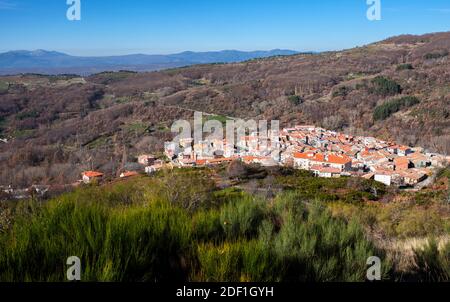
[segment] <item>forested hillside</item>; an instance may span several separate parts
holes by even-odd
[[[194,110],[234,117],[260,119],[280,119],[282,126],[290,126],[296,123],[307,123],[352,134],[371,135],[384,139],[392,139],[404,144],[424,147],[430,151],[446,154],[450,153],[450,32],[418,36],[400,36],[362,47],[343,51],[262,59],[233,64],[213,64],[146,73],[122,72],[98,74],[83,78],[75,75],[55,76],[23,75],[0,77],[0,138],[8,140],[0,143],[0,185],[27,186],[33,184],[66,184],[76,181],[83,169],[99,169],[110,175],[116,175],[120,170],[134,162],[137,154],[144,152],[161,152],[164,140],[171,139],[170,126],[177,118],[191,119]]]

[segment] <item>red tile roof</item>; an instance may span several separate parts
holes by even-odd
[[[410,150],[412,148],[405,146],[401,146],[397,149],[404,151]]]
[[[410,162],[410,160],[408,158],[404,157],[398,157],[394,159],[394,163],[397,165],[402,165],[409,164]]]
[[[94,171],[84,171],[82,175],[90,178],[101,177],[104,175],[103,173]]]
[[[346,164],[351,163],[352,159],[347,156],[343,155],[339,156],[339,155],[330,154],[328,157],[328,158],[327,162],[337,164],[341,164],[345,165]]]
[[[305,153],[297,152],[295,153],[294,154],[294,158],[303,159],[310,159],[310,160],[314,158],[314,153],[310,152]]]
[[[296,153],[294,154],[294,158],[301,159],[306,159],[317,162],[321,162],[326,163],[324,162],[335,164],[342,164],[344,165],[350,163],[352,161],[350,157],[344,155],[340,155],[330,154],[326,157],[324,154],[320,153],[314,154],[310,152],[306,153]]]
[[[206,165],[207,161],[206,159],[200,159],[202,160],[197,160],[196,163],[196,165],[203,166],[201,165]]]
[[[137,172],[133,171],[128,171],[121,174],[122,177],[128,177],[137,176],[138,174]]]

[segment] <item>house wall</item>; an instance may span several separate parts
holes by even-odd
[[[91,179],[85,175],[83,175],[82,179],[85,184],[90,183]]]
[[[388,186],[390,186],[392,183],[392,177],[388,175],[382,175],[377,174],[374,178],[376,182],[377,181],[380,182]]]
[[[295,168],[301,169],[305,169],[306,170],[310,168],[310,162],[309,160],[301,159],[294,159],[294,162]]]

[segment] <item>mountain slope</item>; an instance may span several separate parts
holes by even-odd
[[[301,123],[308,123],[351,134],[373,136],[413,146],[421,146],[431,151],[450,155],[450,33],[438,33],[422,36],[401,36],[350,50],[317,54],[303,54],[227,64],[202,65],[145,73],[118,72],[96,74],[88,77],[20,76],[0,77],[0,137],[9,138],[8,143],[0,143],[0,184],[67,183],[77,179],[81,171],[92,167],[113,175],[122,167],[132,166],[136,155],[145,152],[160,152],[164,141],[171,139],[170,127],[176,119],[193,119],[192,110],[248,119],[266,120],[279,119],[282,127]]]

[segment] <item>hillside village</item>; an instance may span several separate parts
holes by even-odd
[[[437,169],[447,166],[450,162],[450,157],[435,153],[430,153],[419,147],[413,148],[381,140],[371,137],[352,136],[310,125],[299,125],[292,128],[286,128],[279,132],[270,130],[265,134],[255,132],[239,138],[236,145],[219,139],[204,140],[195,145],[193,138],[181,139],[178,143],[166,141],[164,153],[166,158],[162,159],[150,154],[144,154],[137,156],[137,168],[132,171],[123,171],[117,179],[124,179],[144,173],[150,175],[163,169],[202,167],[229,163],[239,160],[247,164],[258,164],[265,167],[283,166],[310,171],[316,176],[325,178],[356,177],[371,179],[389,186],[419,189],[433,181],[432,176]],[[34,195],[43,196],[50,191],[51,185],[37,185],[24,189],[15,189],[10,186],[0,188],[2,192],[11,196],[15,199],[23,199]],[[84,171],[79,181],[67,187],[72,187],[106,180],[106,174],[99,171]]]
[[[448,84],[450,32],[419,36],[405,35],[342,51],[271,58],[233,64],[208,64],[148,73],[126,71],[98,73],[90,76],[64,75],[49,76],[29,74],[5,76],[0,77],[0,172],[0,199],[9,200],[11,195],[21,197],[35,191],[40,193],[70,190],[75,186],[98,178],[107,181],[138,172],[152,171],[164,166],[195,166],[210,165],[237,158],[266,165],[283,165],[307,169],[327,177],[358,175],[401,186],[416,182],[423,172],[431,173],[444,157],[427,152],[450,155],[450,92]],[[262,148],[252,153],[233,145],[234,152],[199,153],[194,157],[188,153],[195,145],[180,146],[172,158],[167,159],[160,154],[164,149],[163,141],[171,140],[170,125],[176,120],[189,120],[196,111],[209,112],[220,118],[233,117],[260,120],[279,120],[285,127],[306,123],[328,129],[338,129],[342,132],[381,138],[387,142],[377,142],[378,148],[371,148],[369,141],[376,139],[354,137],[348,140],[339,141],[338,134],[322,130],[295,129],[279,134],[280,142],[278,154],[271,154]],[[330,163],[336,160],[333,155],[351,157],[352,164],[339,174]],[[409,146],[421,146],[425,149],[413,148],[407,157],[390,140]],[[417,190],[433,181],[432,176],[414,186]],[[320,144],[327,138],[331,140],[327,146]],[[312,140],[317,135],[322,135],[318,143]],[[80,175],[84,170],[86,174],[82,182]],[[300,137],[308,135],[308,142]],[[144,155],[138,164],[138,155]]]
[[[318,177],[335,178],[346,176],[362,177],[368,179],[373,179],[388,186],[411,187],[419,185],[431,177],[435,169],[443,167],[449,162],[450,158],[439,154],[426,152],[421,148],[412,148],[391,142],[387,142],[371,137],[362,137],[348,135],[313,126],[307,125],[284,129],[279,133],[269,131],[266,135],[255,133],[239,138],[236,147],[222,140],[203,141],[198,144],[194,144],[192,139],[180,140],[179,146],[174,142],[166,143],[165,153],[173,165],[180,167],[199,167],[230,162],[238,159],[249,164],[259,164],[266,167],[275,166],[284,166],[311,171]],[[150,165],[145,171],[150,173],[160,168],[162,164],[158,163],[156,166]]]

